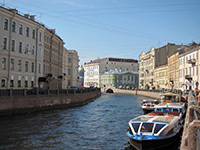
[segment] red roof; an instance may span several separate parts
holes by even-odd
[[[105,58],[101,59],[97,59],[92,61],[88,63],[85,63],[85,65],[88,64],[99,63],[107,59],[108,58]]]

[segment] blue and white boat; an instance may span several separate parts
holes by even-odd
[[[163,147],[170,145],[176,141],[179,135],[181,127],[179,123],[179,117],[177,116],[169,115],[171,116],[166,116],[148,115],[142,115],[129,121],[129,129],[126,134],[129,138],[129,140],[130,144],[138,150],[148,150],[155,149]]]
[[[162,102],[164,103],[160,103],[159,105],[154,106],[154,112],[158,113],[159,112],[163,112],[164,115],[169,114],[177,116],[179,116],[179,119],[182,124],[183,124],[183,122],[186,112],[186,107],[185,103],[180,102],[178,103],[179,102],[175,103],[170,103]]]

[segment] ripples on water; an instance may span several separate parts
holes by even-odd
[[[84,106],[70,109],[64,109],[41,112],[40,113],[28,114],[0,118],[0,149],[17,149],[21,150],[25,149],[32,150],[43,150],[47,149],[58,150],[116,150],[132,149],[129,144],[126,135],[126,131],[128,128],[128,121],[133,118],[139,115],[143,114],[140,104],[143,98],[138,96],[130,95],[106,94],[102,94],[102,96]]]

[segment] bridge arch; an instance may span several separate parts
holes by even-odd
[[[105,87],[101,88],[102,93],[103,92],[110,93],[114,93],[115,91],[115,87]]]
[[[114,93],[114,91],[110,88],[109,87],[106,91],[106,93]]]

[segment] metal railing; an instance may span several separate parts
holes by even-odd
[[[40,95],[60,95],[77,94],[86,93],[96,91],[100,91],[100,88],[87,88],[85,89],[65,89],[53,90],[37,89],[4,89],[0,90],[0,96],[23,96]]]

